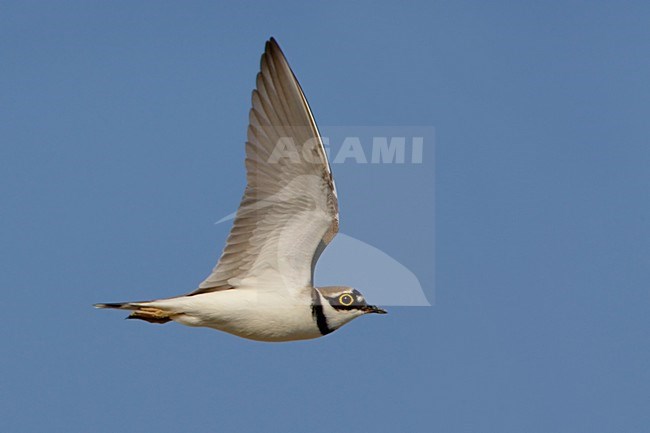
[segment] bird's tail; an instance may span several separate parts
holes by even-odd
[[[171,313],[162,309],[149,306],[150,302],[127,302],[123,303],[104,303],[94,304],[94,307],[104,309],[113,309],[132,310],[133,312],[126,319],[138,319],[153,323],[163,324],[172,320]]]

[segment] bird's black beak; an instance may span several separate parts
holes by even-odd
[[[362,309],[366,314],[370,313],[383,314],[387,314],[387,311],[376,306],[370,305],[366,305],[368,306],[364,306]]]

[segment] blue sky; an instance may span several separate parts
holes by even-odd
[[[2,314],[0,372],[0,418],[6,432],[216,431],[536,432],[645,432],[650,422],[649,290],[650,270],[650,86],[650,8],[645,1],[473,2],[462,1],[277,3],[4,1],[0,7],[0,231]],[[250,95],[265,39],[276,36],[301,82],[324,134],[331,127],[434,126],[436,157],[419,166],[334,165],[341,197],[342,231],[389,254],[417,275],[433,307],[392,307],[389,315],[361,318],[324,339],[288,344],[255,343],[210,330],[124,321],[121,314],[91,309],[91,303],[169,296],[190,291],[208,274],[222,247],[229,225],[213,223],[236,208],[244,186],[243,147]],[[322,275],[323,281],[340,282],[337,275]]]

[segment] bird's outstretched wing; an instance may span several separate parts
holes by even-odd
[[[317,127],[301,88],[276,41],[272,37],[266,45],[252,98],[246,148],[247,186],[223,252],[211,274],[191,295],[241,287],[258,287],[263,286],[300,290],[313,285],[313,269],[320,254],[338,231],[338,204],[333,177]]]

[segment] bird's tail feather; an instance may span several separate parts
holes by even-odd
[[[172,320],[171,313],[158,308],[156,308],[146,305],[150,302],[127,302],[123,303],[104,303],[94,304],[94,307],[104,309],[113,309],[134,310],[126,319],[137,319],[146,321],[152,323],[164,324]]]
[[[105,309],[125,309],[129,310],[136,309],[138,308],[134,305],[134,303],[125,302],[123,303],[99,303],[92,305],[96,308]]]

